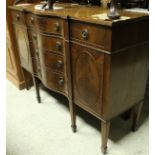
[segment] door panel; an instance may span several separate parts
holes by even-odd
[[[95,112],[99,114],[101,114],[101,106],[102,98],[101,100],[102,87],[103,67],[104,59],[104,55],[97,52],[97,51],[90,49],[89,48],[80,46],[81,45],[72,44],[71,47],[71,56],[72,66],[73,86],[73,91],[74,101],[75,103],[90,109]]]

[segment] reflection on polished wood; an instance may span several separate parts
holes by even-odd
[[[69,102],[71,116],[72,128],[75,133],[76,129],[76,105],[87,111],[96,117],[101,120],[102,138],[102,150],[103,154],[106,153],[108,137],[110,126],[110,120],[128,110],[132,108],[133,110],[133,120],[134,118],[132,129],[135,130],[137,126],[140,115],[142,103],[144,96],[148,73],[148,29],[148,14],[140,13],[134,13],[123,11],[121,16],[125,17],[118,20],[111,20],[105,17],[107,10],[100,7],[91,6],[91,7],[67,4],[63,5],[62,3],[57,5],[65,8],[58,10],[34,10],[34,4],[27,6],[10,6],[13,18],[13,23],[16,34],[16,41],[20,55],[22,67],[29,71],[32,75],[36,90],[38,102],[40,102],[39,85],[40,80],[44,86],[54,91],[64,95],[68,98]],[[95,17],[95,15],[103,15],[103,19]]]

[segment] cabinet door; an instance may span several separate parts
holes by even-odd
[[[32,67],[31,58],[29,45],[27,32],[26,28],[25,28],[22,26],[18,25],[14,25],[14,27],[16,38],[17,46],[20,57],[20,59],[22,67],[26,69],[27,71],[32,72]]]
[[[98,52],[98,51],[85,47],[81,46],[82,45],[71,44],[71,58],[72,68],[73,88],[73,99],[75,104],[77,104],[86,110],[91,111],[99,115],[101,114],[102,104],[102,95],[103,75],[104,55],[104,54]]]

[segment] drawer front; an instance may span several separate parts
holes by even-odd
[[[20,11],[12,11],[12,17],[13,23],[24,25],[25,25],[24,14]]]
[[[67,91],[66,81],[64,75],[57,73],[53,73],[51,70],[47,69],[46,68],[46,72],[47,84],[49,88],[54,89],[58,91],[60,91],[64,93],[68,92]]]
[[[70,24],[70,32],[71,40],[77,39],[75,40],[78,41],[82,41],[92,44],[92,46],[96,46],[94,45],[101,47],[103,49],[108,50],[110,49],[111,33],[110,29],[108,27],[104,27],[104,26],[85,23],[83,22],[71,21]]]
[[[27,27],[33,28],[34,29],[35,24],[36,26],[36,16],[32,14],[28,13],[27,15],[26,13],[26,23]]]
[[[37,25],[37,29],[42,32],[52,33],[53,34],[62,35],[63,31],[63,23],[61,19],[53,17],[52,18],[48,17],[43,17],[37,16],[36,19]]]
[[[57,55],[58,54],[44,52],[44,58],[45,66],[51,69],[56,72],[64,72],[64,61],[63,56]]]
[[[63,51],[63,43],[62,39],[56,38],[57,37],[48,36],[41,34],[39,36],[39,44],[40,48],[46,50],[47,51],[51,51],[59,53],[61,53],[62,55]]]

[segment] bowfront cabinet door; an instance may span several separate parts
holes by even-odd
[[[26,69],[27,71],[32,72],[32,67],[31,58],[29,46],[28,37],[26,28],[17,24],[15,24],[14,27],[16,38],[17,46],[19,54],[22,67]]]
[[[92,112],[98,114],[96,115],[101,115],[102,104],[102,100],[101,96],[102,96],[103,76],[103,75],[104,55],[95,50],[75,44],[71,44],[71,62],[72,74],[73,82],[72,80],[73,86],[73,101],[76,105],[77,104],[86,110],[92,111]]]

